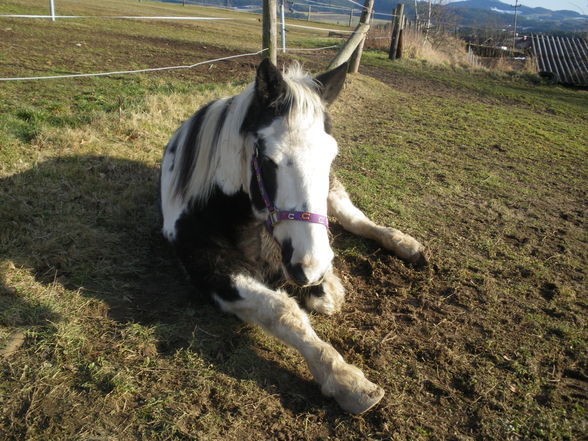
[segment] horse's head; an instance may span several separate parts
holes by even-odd
[[[287,278],[299,286],[318,285],[331,265],[333,254],[328,237],[327,202],[331,164],[337,153],[337,143],[330,134],[329,121],[326,108],[337,96],[343,85],[347,69],[345,65],[313,78],[303,75],[299,68],[294,68],[284,75],[267,59],[258,66],[252,101],[242,128],[249,140],[249,192],[256,218],[268,221],[268,227],[281,248],[283,269]]]

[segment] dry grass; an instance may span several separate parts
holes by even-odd
[[[465,43],[461,40],[449,34],[433,31],[426,38],[424,32],[411,28],[406,28],[403,32],[403,38],[402,57],[409,59],[424,61],[437,66],[470,67],[501,72],[518,72],[524,74],[536,74],[537,70],[533,59],[529,56],[524,60],[514,60],[504,57],[490,58],[476,57],[468,58]],[[389,51],[390,39],[390,25],[371,27],[366,42],[366,47],[379,50]]]
[[[509,72],[518,72],[524,74],[536,74],[538,73],[536,65],[534,60],[531,56],[527,56],[524,60],[517,60],[506,57],[476,57],[482,67],[492,71]]]
[[[465,42],[447,34],[431,33],[427,39],[422,32],[407,27],[403,32],[403,38],[402,57],[417,60],[425,60],[434,65],[463,66],[471,66],[471,62],[468,59],[465,50]],[[366,46],[373,49],[388,50],[390,43],[390,26],[377,26],[370,29],[366,42]]]

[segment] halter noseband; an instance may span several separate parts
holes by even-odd
[[[260,165],[258,159],[259,153],[257,147],[252,157],[252,162],[261,196],[269,213],[266,221],[266,225],[269,232],[272,233],[274,227],[278,222],[288,220],[301,221],[322,224],[328,229],[329,225],[327,216],[308,212],[294,211],[280,210],[275,207],[270,199],[263,182]]]

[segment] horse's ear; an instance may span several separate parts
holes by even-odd
[[[344,84],[348,67],[348,63],[344,63],[338,67],[322,74],[318,75],[315,80],[319,86],[319,93],[326,104],[329,105],[333,103],[339,94]]]
[[[287,86],[278,68],[266,57],[260,64],[257,69],[255,85],[255,93],[260,103],[266,107],[275,106],[280,99],[286,94]]]

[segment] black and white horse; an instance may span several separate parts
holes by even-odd
[[[332,267],[333,253],[329,241],[327,213],[349,231],[375,240],[409,262],[423,261],[423,247],[415,239],[396,230],[376,225],[352,204],[343,186],[331,175],[331,164],[337,153],[337,143],[330,133],[330,121],[325,108],[337,97],[345,80],[346,64],[312,79],[295,66],[283,74],[267,59],[258,66],[255,82],[239,95],[212,102],[202,108],[182,125],[169,141],[163,158],[161,176],[161,204],[163,215],[163,233],[175,250],[199,291],[206,293],[222,310],[235,314],[243,320],[257,325],[300,352],[323,393],[334,398],[344,410],[356,414],[368,410],[382,398],[384,391],[368,380],[358,368],[346,363],[336,350],[318,337],[297,301],[282,290],[273,288],[286,280],[305,294],[303,298],[308,309],[327,314],[339,312],[344,299],[344,287]]]

